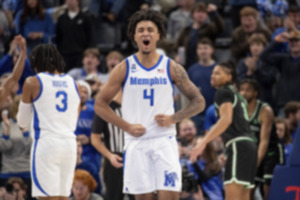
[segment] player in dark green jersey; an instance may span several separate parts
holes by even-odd
[[[235,67],[227,63],[223,63],[216,66],[213,71],[211,78],[211,85],[217,89],[215,96],[215,105],[218,117],[219,118],[217,122],[197,145],[192,151],[190,159],[193,163],[196,160],[197,156],[201,154],[207,143],[211,141],[218,136],[221,135],[226,147],[227,161],[225,167],[224,186],[225,184],[225,196],[226,200],[250,200],[250,189],[254,187],[254,179],[256,170],[257,154],[257,147],[252,137],[248,119],[246,102],[236,90],[233,85],[236,76]]]
[[[264,199],[267,200],[270,186],[273,175],[273,170],[277,164],[283,164],[284,160],[283,151],[282,145],[280,143],[276,133],[276,127],[274,121],[274,115],[272,109],[268,104],[258,100],[258,95],[259,89],[258,85],[256,81],[252,79],[245,79],[240,82],[238,86],[240,94],[247,100],[247,108],[251,131],[258,147],[257,171],[255,179],[257,185],[262,182],[263,188]]]

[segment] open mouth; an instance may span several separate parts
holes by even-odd
[[[144,45],[148,46],[150,43],[150,41],[148,40],[144,40],[143,43]]]

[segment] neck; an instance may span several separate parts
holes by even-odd
[[[256,99],[251,100],[253,101],[248,102],[247,107],[247,109],[249,117],[251,117],[253,113],[254,112],[256,107],[257,101]]]
[[[49,71],[44,71],[50,74],[59,75],[64,74],[62,73],[57,70],[53,71],[55,72],[50,73]]]
[[[77,166],[81,164],[82,162],[82,160],[80,156],[78,156],[77,159],[76,164]]]
[[[210,58],[208,59],[200,59],[199,63],[201,64],[199,65],[206,66],[210,66],[214,64],[214,60]]]
[[[291,120],[287,119],[285,120],[287,124],[289,130],[292,131],[296,129],[297,127],[294,126]]]
[[[192,28],[197,29],[198,29],[203,25],[199,23],[194,21],[192,27]]]
[[[189,5],[185,5],[180,8],[184,11],[189,11],[187,12],[191,11],[191,6]]]
[[[140,63],[147,68],[151,68],[153,66],[157,63],[160,56],[154,49],[153,51],[148,54],[144,54],[143,52],[139,51],[136,55]]]

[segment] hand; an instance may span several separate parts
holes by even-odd
[[[286,19],[284,21],[284,26],[288,32],[295,30],[297,30],[297,28],[293,21],[288,17],[286,17]]]
[[[119,168],[123,167],[122,161],[124,160],[119,156],[117,154],[113,154],[113,152],[109,157],[109,159],[111,163],[115,168]]]
[[[207,8],[207,12],[213,12],[217,11],[217,6],[214,4],[208,4]]]
[[[41,32],[32,32],[30,33],[29,33],[28,37],[33,40],[40,38],[44,37],[43,36],[43,33]]]
[[[219,164],[223,167],[225,167],[226,161],[227,159],[225,155],[223,154],[222,154],[218,156],[218,160]]]
[[[156,122],[157,122],[159,126],[163,127],[167,127],[173,124],[173,120],[171,116],[163,114],[156,114],[154,118]]]
[[[256,70],[256,65],[257,59],[256,59],[253,57],[247,57],[245,60],[245,64],[247,67],[248,68],[247,75],[252,75]]]
[[[194,163],[197,161],[197,157],[201,154],[202,154],[202,153],[205,148],[207,143],[206,144],[205,140],[200,138],[201,139],[198,139],[196,147],[194,147],[191,153],[190,158],[190,160],[193,164]]]
[[[89,137],[87,137],[87,136],[83,134],[79,134],[77,137],[77,140],[83,145],[89,144],[89,140],[90,141]]]
[[[284,32],[280,34],[275,37],[275,40],[278,42],[283,42],[281,43],[288,42],[289,36],[288,32]]]
[[[21,51],[26,53],[27,49],[26,48],[26,42],[25,38],[20,35],[19,35],[15,36],[15,37],[13,42],[15,43],[20,47]]]
[[[139,137],[145,134],[146,130],[145,127],[144,127],[140,124],[130,124],[126,131],[128,133],[134,137]]]
[[[4,122],[5,127],[4,128],[4,132],[3,130],[4,135],[9,136],[10,132],[11,124],[9,119],[8,118],[8,112],[7,110],[3,110],[1,114],[3,122]]]
[[[15,51],[17,47],[17,46],[16,42],[12,41],[10,44],[10,48],[8,53],[11,57]]]

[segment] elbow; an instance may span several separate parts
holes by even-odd
[[[205,109],[206,105],[206,102],[203,96],[198,96],[200,97],[197,97],[195,101],[197,102],[197,109],[198,107],[197,111],[199,112],[201,112]]]

